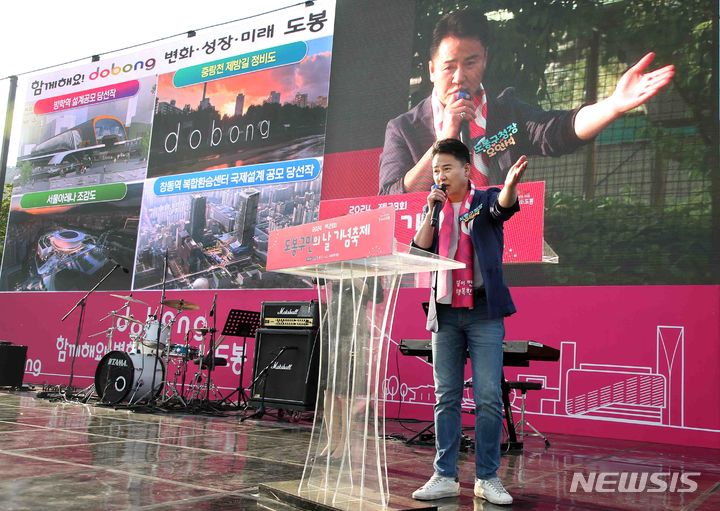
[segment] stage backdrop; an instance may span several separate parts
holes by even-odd
[[[102,355],[109,349],[129,351],[158,309],[163,279],[170,299],[184,299],[200,308],[178,312],[165,307],[164,322],[174,319],[166,341],[206,349],[209,340],[195,329],[215,320],[221,330],[230,309],[260,310],[262,301],[309,300],[316,296],[309,281],[265,272],[269,231],[316,220],[321,211],[346,215],[383,205],[394,205],[405,241],[417,223],[423,193],[390,195],[380,185],[387,122],[423,102],[432,92],[428,63],[431,32],[441,14],[458,7],[480,9],[489,21],[491,41],[483,86],[491,97],[509,93],[529,105],[564,110],[608,96],[625,69],[651,50],[658,65],[675,64],[676,78],[659,95],[612,124],[594,142],[560,158],[531,156],[521,212],[506,226],[510,247],[523,246],[522,265],[506,252],[506,273],[519,311],[506,322],[508,340],[534,340],[560,349],[561,361],[505,370],[508,378],[543,382],[545,389],[528,394],[529,418],[540,430],[720,447],[720,402],[714,377],[720,370],[720,183],[718,164],[716,8],[714,2],[621,2],[544,3],[530,7],[524,1],[368,0],[364,2],[319,0],[204,31],[191,37],[78,66],[55,69],[22,79],[18,97],[24,108],[14,122],[8,183],[12,196],[0,274],[0,338],[29,346],[25,382],[66,383],[74,358],[76,382],[89,385]],[[427,288],[402,288],[391,343],[387,393],[389,417],[430,419],[433,399],[431,367],[422,359],[402,356],[395,347],[403,338],[428,339],[420,303],[428,297]],[[249,338],[243,359],[243,338],[223,338],[216,352],[230,361],[215,374],[222,393],[236,388],[244,359],[244,385],[251,381],[254,340]],[[511,119],[477,146],[493,164],[492,185],[502,182],[503,168],[494,163],[515,147],[524,128]],[[78,309],[62,322],[63,315],[114,266],[119,265],[88,299],[77,349]],[[118,318],[104,318],[131,294],[133,299]],[[208,315],[216,296],[217,315]],[[172,379],[178,367],[165,368]]]

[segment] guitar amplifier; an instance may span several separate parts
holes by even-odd
[[[254,406],[263,402],[270,406],[301,410],[311,410],[315,407],[319,373],[319,333],[316,329],[261,328],[257,330],[253,370],[253,375],[256,382],[251,388],[250,401]],[[258,379],[259,374],[265,375]]]
[[[317,301],[313,301],[293,302],[263,302],[261,314],[261,326],[265,328],[282,328],[319,329],[319,307]]]

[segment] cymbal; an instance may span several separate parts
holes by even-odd
[[[122,299],[126,301],[142,304],[147,305],[147,303],[143,301],[133,297],[129,295],[124,295],[110,294],[110,296],[117,298]]]
[[[116,315],[113,317],[123,319],[129,322],[133,323],[144,324],[144,322],[134,318],[135,317],[130,316],[120,315]]]
[[[181,299],[177,300],[165,300],[161,301],[162,304],[167,306],[173,309],[182,310],[198,310],[199,306],[193,303]]]

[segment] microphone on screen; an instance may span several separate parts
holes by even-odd
[[[459,140],[469,148],[471,147],[470,130],[469,122],[466,120],[461,120],[458,136]],[[468,90],[463,89],[458,92],[458,99],[471,99],[471,96]]]

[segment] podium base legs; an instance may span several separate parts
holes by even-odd
[[[259,494],[266,498],[301,509],[313,511],[416,511],[424,510],[437,511],[437,506],[414,500],[408,497],[391,496],[390,506],[382,506],[366,501],[362,502],[357,497],[339,495],[334,492],[325,491],[320,489],[316,490],[305,490],[298,492],[300,481],[284,481],[259,485]],[[373,501],[370,495],[368,500]]]

